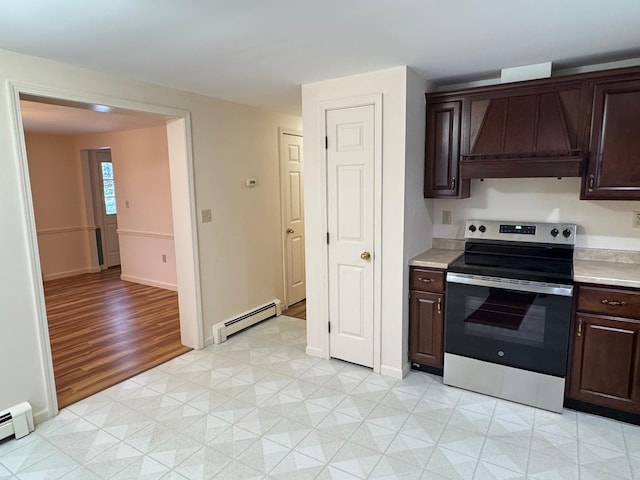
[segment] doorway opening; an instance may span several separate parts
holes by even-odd
[[[115,178],[110,148],[91,150],[86,151],[89,163],[90,189],[90,198],[92,202],[94,219],[96,230],[96,247],[98,258],[98,263],[101,269],[106,269],[120,265],[120,252],[119,241],[117,232],[118,228],[118,210],[116,196]]]
[[[301,132],[279,128],[281,205],[281,219],[283,234],[283,268],[284,290],[284,305],[285,309],[301,303],[306,299],[306,290],[304,198],[303,172],[304,168],[303,139]],[[294,310],[297,316],[303,311],[299,308]],[[306,307],[304,310],[306,318]]]
[[[127,286],[134,287],[129,299],[109,299],[100,301],[107,310],[136,310],[132,299],[145,300],[140,304],[145,315],[151,316],[155,335],[164,336],[162,329],[167,322],[159,311],[172,312],[180,352],[204,346],[199,300],[199,279],[195,233],[194,203],[188,113],[163,108],[126,102],[125,108],[101,106],[100,112],[108,111],[109,115],[96,116],[96,105],[31,94],[14,86],[15,109],[23,121],[21,159],[21,167],[25,186],[26,204],[32,207],[27,219],[31,238],[30,249],[34,267],[34,289],[37,293],[42,349],[46,364],[48,408],[50,417],[57,414],[59,404],[56,398],[57,384],[61,382],[55,371],[52,353],[55,349],[53,335],[49,335],[49,320],[55,317],[56,305],[49,301],[62,291],[78,296],[79,303],[88,298],[91,284],[101,292],[127,293],[120,268],[116,267],[101,273],[100,263],[106,268],[120,264],[119,248],[102,251],[103,262],[99,261],[98,245],[103,237],[96,236],[98,222],[91,197],[89,163],[80,154],[78,136],[130,131],[161,130],[165,137],[167,183],[169,194],[165,210],[177,216],[175,247],[162,254],[162,263],[175,263],[173,288],[164,288],[139,282]],[[55,195],[55,191],[69,193],[64,185],[48,182],[55,200],[39,209],[34,195],[34,174],[30,167],[29,136],[34,124],[42,128],[54,126],[60,131],[41,134],[64,137],[61,143],[76,150],[70,163],[75,163],[75,172],[63,182],[76,183],[70,203],[77,203],[79,208],[70,215],[56,201],[65,195]],[[86,362],[107,363],[110,355],[96,345],[96,341],[113,340],[117,344],[118,337],[131,336],[132,330],[126,330],[126,321],[111,326],[111,333],[97,327],[89,328],[85,311],[70,312],[68,303],[58,309],[69,313],[66,326],[75,332],[85,329],[85,339],[92,347]],[[115,215],[126,201],[114,200],[117,188],[117,169],[108,168],[110,163],[103,158],[94,165],[101,169],[100,208],[108,215]],[[60,269],[47,276],[57,259],[45,265],[41,260],[57,246],[63,246],[80,254],[70,262],[80,262],[80,268]],[[61,213],[67,225],[51,228],[45,223],[53,212]],[[104,379],[112,375],[114,384],[124,379],[114,375],[97,374],[90,383],[106,386]],[[119,365],[130,372],[128,376],[135,374],[130,355],[123,354]],[[116,221],[111,228],[105,221],[103,233],[113,235],[116,240],[122,235]],[[140,344],[158,350],[152,335],[144,333]],[[162,232],[136,232],[143,235],[153,233],[167,241],[168,233]],[[98,129],[93,132],[73,132],[79,126]],[[49,173],[60,167],[50,162]],[[73,281],[80,282],[80,290],[74,290]],[[67,354],[73,356],[73,348],[67,348]],[[95,148],[105,153],[109,149]],[[37,241],[45,237],[45,244]],[[69,403],[61,400],[60,405]],[[141,322],[134,322],[138,328]]]

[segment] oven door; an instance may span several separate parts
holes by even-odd
[[[503,365],[561,377],[565,377],[566,371],[573,286],[569,285],[548,284],[518,280],[453,273],[447,273],[445,352]]]

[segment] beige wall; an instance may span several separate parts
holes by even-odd
[[[126,280],[175,290],[177,286],[173,233],[169,163],[166,126],[117,132],[75,136],[75,144],[78,156],[81,150],[110,147],[114,171],[118,212],[118,227],[121,258],[122,278]],[[164,254],[167,259],[166,263],[161,259]]]
[[[132,104],[149,104],[148,111],[160,111],[154,105],[189,112],[192,136],[186,140],[192,145],[196,209],[209,208],[213,209],[213,223],[198,224],[197,241],[202,298],[201,303],[205,337],[211,336],[211,325],[282,295],[282,264],[279,198],[278,151],[277,127],[301,130],[301,118],[235,104],[172,89],[106,75],[101,73],[7,51],[0,49],[0,150],[4,171],[0,178],[3,233],[0,239],[0,262],[3,266],[0,276],[0,327],[4,333],[0,338],[0,364],[12,367],[0,369],[0,410],[25,400],[32,403],[38,419],[49,417],[52,408],[47,396],[47,374],[51,359],[43,352],[44,332],[40,327],[45,314],[42,310],[39,271],[32,261],[29,230],[31,205],[25,194],[28,187],[22,176],[20,149],[19,120],[14,116],[12,84],[28,85],[31,91],[52,91],[75,99],[98,98],[120,106]],[[259,185],[249,190],[244,184],[245,177],[256,177]],[[181,220],[174,216],[174,224]]]
[[[89,237],[95,233],[85,221],[84,194],[82,183],[82,174],[73,136],[32,133],[26,133],[25,137],[28,159],[30,180],[38,239],[40,260],[43,277],[46,280],[96,271],[97,265],[92,265]]]
[[[118,204],[118,224],[121,258],[122,278],[126,280],[175,290],[177,288],[166,127],[155,127],[128,131],[78,135],[60,135],[29,133],[25,135],[41,265],[44,279],[59,278],[83,273],[99,271],[96,255],[91,255],[96,247],[89,186],[83,176],[88,170],[88,159],[81,155],[81,150],[111,147]]]

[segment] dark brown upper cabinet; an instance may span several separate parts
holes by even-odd
[[[588,166],[583,181],[581,199],[640,199],[640,74],[634,78],[621,81],[598,83],[594,85],[590,151]]]
[[[583,177],[581,197],[585,199],[640,199],[640,66],[565,76],[427,94],[427,102],[424,197],[453,198],[469,197],[469,179],[479,178]]]
[[[427,198],[435,197],[440,198],[469,198],[470,186],[469,180],[461,182],[459,176],[459,165],[462,101],[454,101],[427,103],[426,116],[427,134],[426,132],[424,195]]]

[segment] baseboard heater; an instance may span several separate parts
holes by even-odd
[[[281,315],[281,304],[280,300],[276,299],[274,301],[247,312],[223,322],[213,325],[213,340],[216,345],[226,341],[228,336],[238,332],[264,320],[272,317]]]
[[[34,423],[31,405],[27,402],[23,402],[6,410],[0,411],[0,440],[13,436],[17,439],[24,437],[34,430]]]

